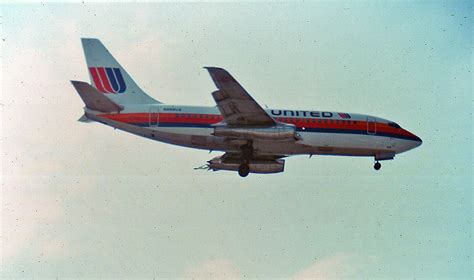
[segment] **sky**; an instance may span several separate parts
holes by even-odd
[[[199,3],[1,4],[1,243],[1,277],[96,278],[281,278],[285,279],[344,278],[472,278],[473,187],[473,112],[472,2],[428,2]],[[83,105],[69,80],[89,80],[80,41],[81,37],[99,38],[147,93],[163,103],[212,106],[214,86],[204,66],[225,67],[262,106],[288,109],[341,111],[374,115],[395,121],[423,139],[423,146],[382,163],[382,170],[374,172],[372,158],[297,156],[287,159],[284,173],[269,175],[252,174],[244,179],[231,172],[209,172],[192,170],[220,153],[178,147],[148,140],[95,123],[79,123]]]

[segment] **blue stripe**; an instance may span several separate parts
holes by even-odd
[[[115,76],[114,75],[112,68],[108,67],[107,66],[106,71],[107,75],[112,87],[115,92],[118,92],[119,89],[117,81]]]
[[[410,140],[415,141],[421,141],[416,137],[414,137],[396,134],[383,132],[378,132],[375,134],[368,134],[366,130],[361,130],[343,129],[321,128],[307,128],[304,130],[300,128],[297,128],[297,131],[302,132],[328,133],[337,133],[350,134],[354,134],[374,136],[379,136],[390,137],[394,138]]]
[[[126,85],[124,81],[124,79],[119,68],[113,68],[115,75],[116,78],[118,82],[119,86],[119,90],[116,92],[120,93],[123,93],[126,89]]]
[[[306,128],[305,130],[298,128],[295,130],[298,132],[323,133],[329,133],[350,134],[354,134],[372,136],[379,136],[416,141],[422,141],[417,137],[415,137],[383,132],[378,132],[375,134],[367,134],[367,131],[363,130],[344,129],[322,128]],[[188,128],[212,128],[213,126],[209,124],[185,123],[159,123],[159,127],[165,127]],[[131,123],[131,124],[142,127],[150,127],[149,123]]]

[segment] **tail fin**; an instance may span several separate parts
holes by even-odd
[[[125,70],[115,59],[102,43],[97,39],[81,38],[82,44],[92,85],[100,92],[107,95],[111,100],[120,105],[139,104],[161,103],[146,94],[133,80]]]

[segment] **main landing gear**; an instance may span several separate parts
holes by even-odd
[[[240,165],[238,171],[239,176],[244,177],[248,176],[249,172],[250,174],[250,169],[248,164],[247,163],[243,163],[241,164]]]
[[[240,164],[238,171],[239,176],[244,177],[248,176],[250,172],[249,161],[252,157],[254,152],[254,149],[251,141],[248,141],[247,144],[241,146],[242,155],[243,159],[243,163]]]
[[[381,166],[381,165],[377,160],[376,163],[374,165],[374,169],[376,170],[380,170]]]

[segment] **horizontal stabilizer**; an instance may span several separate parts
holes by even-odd
[[[107,112],[120,111],[124,109],[123,106],[119,105],[100,92],[89,84],[85,82],[77,81],[71,81],[76,90],[85,104],[87,108],[103,112]]]
[[[78,120],[80,122],[89,123],[94,121],[90,120],[85,114],[81,116]]]

